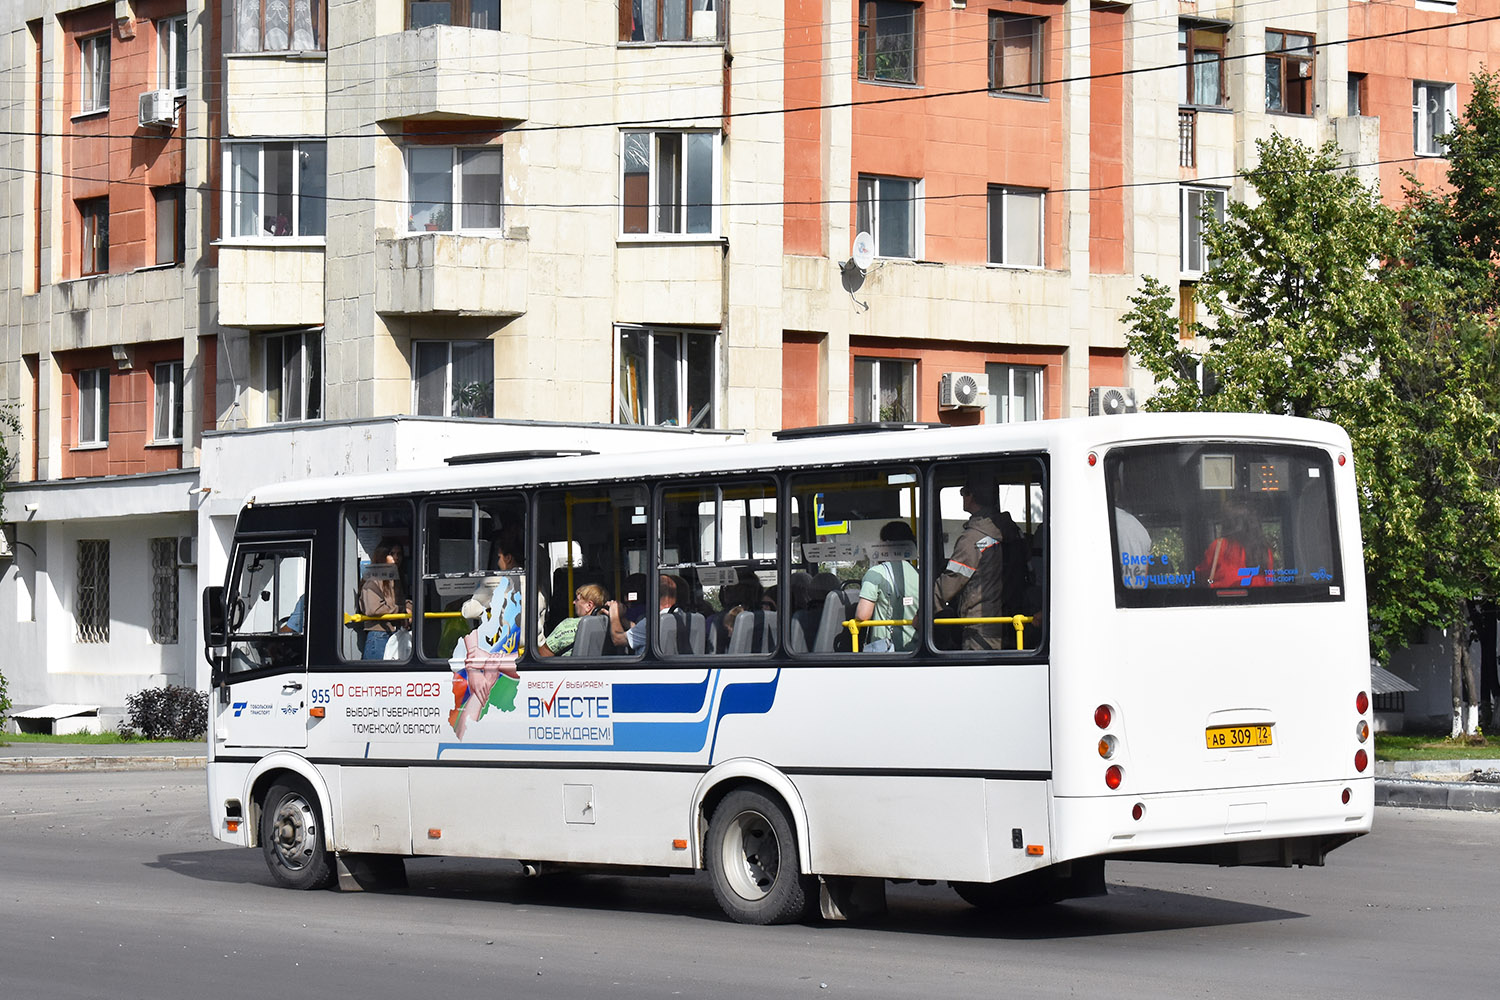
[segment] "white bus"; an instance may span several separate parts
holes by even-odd
[[[770,442],[634,455],[488,455],[430,471],[284,483],[249,497],[238,520],[225,586],[205,592],[204,621],[214,692],[208,773],[212,831],[222,841],[262,849],[275,880],[293,889],[330,886],[342,873],[400,875],[399,859],[432,855],[517,859],[536,872],[558,867],[666,873],[707,869],[722,909],[735,920],[764,924],[881,905],[885,879],[948,881],[968,903],[991,908],[1103,893],[1106,859],[1273,866],[1320,865],[1328,851],[1370,830],[1373,810],[1366,610],[1354,473],[1347,436],[1333,424],[1261,415],[1140,415],[993,426],[807,429]]]

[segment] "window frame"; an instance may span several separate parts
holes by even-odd
[[[729,0],[671,0],[670,4],[661,0],[651,0],[653,16],[647,17],[646,12],[639,10],[645,5],[639,0],[619,0],[618,12],[619,24],[618,41],[623,44],[648,45],[700,42],[719,43],[722,39],[724,8]],[[678,6],[683,14],[682,38],[667,37],[666,9],[670,5]],[[712,36],[701,36],[695,32],[696,14],[714,13],[714,29]],[[640,11],[639,26],[636,15]]]
[[[1228,45],[1228,28],[1214,27],[1189,22],[1179,26],[1178,52],[1180,57],[1179,70],[1182,74],[1179,95],[1181,106],[1199,109],[1228,107],[1226,54]],[[1217,101],[1207,102],[1198,99],[1196,69],[1199,64],[1214,62],[1217,71],[1216,75]],[[1205,53],[1211,54],[1209,59],[1198,58]]]
[[[178,359],[156,363],[153,367],[153,385],[152,444],[182,444],[184,431],[183,416],[183,385],[184,369],[182,360]]]
[[[79,271],[81,276],[103,275],[109,273],[109,196],[78,199],[75,203],[79,213],[80,252]]]
[[[855,355],[851,368],[851,421],[855,423],[882,422],[909,422],[918,419],[919,403],[918,359],[912,358]],[[881,370],[882,364],[900,371],[901,388],[896,391],[898,402],[902,389],[910,389],[909,413],[885,415],[881,401],[884,388]],[[859,389],[861,368],[869,368],[868,393],[861,393]]]
[[[185,183],[152,188],[154,219],[154,254],[155,264],[161,266],[185,264]],[[163,240],[163,221],[169,222],[170,228],[167,241]],[[170,215],[164,220],[163,205],[170,205]],[[163,244],[169,249],[169,256],[163,260]]]
[[[406,194],[406,212],[408,216],[407,234],[424,231],[455,233],[504,234],[505,203],[504,194],[505,182],[503,148],[498,145],[464,146],[438,146],[413,144],[405,147],[403,153],[404,190]],[[448,198],[446,202],[417,201],[413,186],[412,155],[443,150],[449,152],[449,175]],[[476,159],[481,155],[495,157],[498,161],[496,170],[498,199],[494,204],[465,200],[466,159]],[[468,226],[463,223],[470,205],[493,209],[499,218],[499,226]],[[417,204],[429,205],[419,224]],[[432,222],[441,213],[447,215],[447,223]]]
[[[1047,16],[992,10],[989,14],[987,51],[988,75],[988,88],[992,95],[1044,98],[1044,70],[1047,33]],[[1029,21],[1031,49],[1026,81],[1007,85],[1004,79],[1005,59],[1005,43],[1011,39],[1009,28],[1026,26]]]
[[[180,603],[180,588],[177,563],[177,536],[148,538],[148,547],[152,576],[152,606],[149,633],[150,643],[158,645],[176,645],[179,641],[178,619]]]
[[[75,429],[76,446],[83,448],[107,446],[109,439],[109,410],[111,369],[106,366],[79,369],[74,376],[77,392],[77,423]],[[91,414],[92,434],[85,438],[85,412]]]
[[[618,424],[645,426],[683,426],[708,429],[717,428],[721,403],[719,396],[721,333],[718,329],[701,329],[666,326],[620,324],[615,327],[615,347],[616,353],[614,422]],[[656,368],[659,358],[658,341],[670,338],[676,342],[675,356],[672,360],[676,373],[675,414],[666,425],[659,420],[658,379]],[[626,356],[624,340],[627,334],[647,337],[644,355],[647,363],[644,377],[635,378],[636,387],[644,385],[650,388],[646,395],[637,394],[637,406],[632,407],[626,394]],[[699,347],[705,339],[709,341],[707,355],[711,362],[708,380],[707,402],[693,416],[692,409],[696,400],[691,390],[693,357],[689,338],[698,338]],[[630,415],[636,410],[641,411],[639,420]]]
[[[223,188],[222,214],[227,231],[221,241],[233,244],[276,244],[291,241],[314,245],[326,242],[327,216],[327,143],[324,139],[290,138],[273,140],[236,140],[223,142],[223,165],[226,181]],[[292,211],[288,233],[265,233],[267,191],[266,176],[266,151],[280,152],[284,146],[289,154],[293,167],[290,173],[291,188],[285,195],[290,201]],[[236,161],[236,152],[245,149],[257,150],[255,177],[253,219],[262,232],[240,233],[242,199],[249,196],[241,181],[241,169]],[[303,170],[295,168],[298,163],[307,162],[315,146],[323,167],[321,193],[307,194],[303,191]],[[305,220],[304,201],[322,200],[321,211],[316,213],[316,224]],[[304,224],[320,231],[303,233]],[[270,198],[282,197],[283,192],[271,192]]]
[[[468,340],[433,339],[413,339],[412,344],[412,412],[417,415],[437,416],[450,418],[461,417],[494,418],[494,342],[488,339]],[[475,348],[489,361],[489,396],[485,403],[489,413],[458,413],[459,406],[454,398],[454,376],[455,370],[454,349],[459,346]],[[420,354],[425,350],[431,350],[439,346],[443,347],[446,357],[442,364],[444,413],[427,413],[421,407],[420,379],[422,370]]]
[[[288,10],[286,46],[281,48],[267,48],[265,43],[266,27],[266,0],[234,0],[230,6],[230,17],[225,44],[226,52],[240,54],[323,52],[327,51],[327,0],[284,0]],[[296,47],[295,7],[314,8],[309,15],[308,25],[314,36],[313,47]],[[253,47],[242,47],[244,41],[241,35],[241,6],[253,9],[256,42]]]
[[[77,41],[80,57],[78,115],[89,115],[108,111],[110,107],[111,45],[111,30],[106,30],[79,37]]]
[[[985,367],[989,388],[989,400],[985,408],[985,423],[998,424],[1029,422],[1045,419],[1046,366],[1042,365],[1030,365],[1005,362],[986,362]],[[1030,383],[1035,392],[1018,394],[1014,391],[1018,377]],[[997,376],[1003,375],[1005,383],[1003,392],[997,391]],[[1012,402],[1021,401],[1021,416],[1015,416]]]
[[[918,260],[922,258],[925,221],[922,179],[873,174],[859,174],[856,183],[856,231],[868,232],[871,236],[877,258],[893,260]],[[888,185],[910,185],[910,195],[905,199],[910,207],[905,237],[910,254],[888,253],[882,245],[884,229],[881,224],[879,207],[883,204],[903,200],[879,193]]]
[[[1448,154],[1448,145],[1443,139],[1452,131],[1452,119],[1457,109],[1457,89],[1455,84],[1438,81],[1413,80],[1413,93],[1414,153],[1420,157],[1445,158]],[[1429,110],[1435,90],[1441,97],[1441,106],[1434,110]],[[1433,117],[1441,116],[1442,131],[1435,131]]]
[[[76,542],[74,608],[75,642],[82,644],[109,644],[110,637],[110,539],[80,539]],[[85,578],[85,567],[92,571],[92,577]],[[92,594],[92,600],[86,603],[85,594]],[[85,551],[93,551],[92,557],[86,559]]]
[[[1346,78],[1346,115],[1354,117],[1363,117],[1365,108],[1368,103],[1368,77],[1367,73],[1350,71]]]
[[[1227,189],[1197,184],[1180,184],[1179,193],[1180,273],[1185,276],[1199,277],[1211,268],[1213,262],[1204,240],[1204,229],[1201,219],[1201,201],[1199,214],[1190,212],[1189,205],[1192,195],[1211,196],[1215,209],[1215,221],[1223,222],[1227,211]],[[1201,266],[1191,267],[1191,255],[1196,250]],[[1196,222],[1197,233],[1192,230]]]
[[[501,0],[492,0],[497,23],[493,26],[472,23],[477,13],[474,0],[406,0],[403,4],[403,28],[408,31],[433,26],[445,26],[476,30],[502,30],[503,18]],[[435,20],[414,26],[412,17],[413,9],[419,7],[439,7],[446,5],[449,9],[447,21]]]
[[[989,265],[1028,270],[1044,270],[1046,266],[1046,190],[1012,185],[989,185],[987,189],[987,257]],[[1035,263],[1016,261],[1011,242],[1009,206],[1012,198],[1035,199],[1037,223],[1034,246]],[[1001,244],[998,253],[994,242],[998,231]]]
[[[263,358],[263,392],[266,404],[264,414],[266,425],[302,423],[322,420],[324,385],[323,328],[311,328],[267,334],[263,339],[261,347]],[[284,344],[294,338],[299,341],[296,353],[301,369],[296,384],[300,389],[297,400],[300,416],[288,417],[286,401],[293,383],[289,382],[288,355]],[[273,341],[277,342],[277,357],[280,361],[277,371],[279,385],[276,390],[277,416],[272,416],[271,369],[272,362],[271,345]],[[315,350],[307,350],[311,338],[316,338]]]
[[[858,8],[857,31],[856,77],[860,82],[893,85],[918,86],[920,82],[921,19],[922,3],[907,0],[862,0]],[[910,65],[908,76],[902,77],[880,75],[881,38],[894,36],[900,38],[904,33],[910,37],[910,44],[905,47]],[[909,32],[889,32],[882,36],[878,24],[883,20],[888,22],[898,16],[910,24]],[[899,8],[902,12],[898,15],[880,13],[880,8]]]
[[[187,77],[188,61],[188,20],[185,13],[158,19],[155,23],[158,41],[157,50],[157,89],[171,92],[178,96],[185,96],[188,89]],[[180,80],[176,79],[180,60],[182,75]]]
[[[618,186],[619,210],[619,238],[623,241],[701,241],[722,239],[721,203],[722,167],[722,129],[620,129]],[[692,136],[707,136],[710,157],[707,184],[707,229],[692,230],[694,210],[704,208],[705,202],[693,200],[693,188],[703,183],[703,177],[693,174],[701,157],[693,154]],[[679,137],[680,176],[672,186],[675,200],[668,205],[662,199],[664,178],[662,174],[668,159],[663,153],[663,137]],[[646,136],[646,200],[643,206],[628,179],[643,172],[628,168],[639,159],[632,152],[632,136]],[[663,214],[670,211],[680,216],[679,228],[662,228]],[[632,217],[644,209],[644,229]]]
[[[1314,115],[1316,99],[1316,36],[1310,33],[1267,28],[1265,49],[1266,69],[1265,109],[1267,113],[1306,117]],[[1288,83],[1293,80],[1306,80],[1301,110],[1288,108]],[[1271,95],[1273,63],[1277,85],[1277,106],[1272,105]],[[1306,64],[1306,73],[1292,72],[1292,67]],[[1273,45],[1272,36],[1277,36],[1277,42]],[[1297,40],[1299,44],[1287,44],[1292,40]]]

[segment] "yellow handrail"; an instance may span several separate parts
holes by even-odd
[[[942,618],[934,619],[934,624],[946,625],[1003,624],[1013,625],[1016,633],[1017,649],[1024,649],[1024,625],[1036,622],[1036,617],[1020,614],[1010,616],[961,618]],[[850,632],[853,652],[859,652],[859,643],[858,632],[860,628],[874,626],[912,626],[915,620],[868,620],[851,619],[841,622],[842,626]]]

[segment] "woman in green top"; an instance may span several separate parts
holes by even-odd
[[[545,657],[570,655],[573,647],[580,621],[605,605],[609,600],[608,591],[596,584],[587,584],[578,588],[575,594],[574,607],[577,616],[565,619],[547,637],[537,650],[538,656]]]

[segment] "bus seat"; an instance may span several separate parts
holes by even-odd
[[[703,614],[694,612],[689,614],[689,628],[690,648],[694,654],[703,655],[706,649],[706,619]]]
[[[809,651],[818,626],[818,612],[808,609],[804,609],[793,612],[790,623],[790,633],[788,637],[788,648],[790,652],[799,653],[805,653]]]
[[[688,613],[678,609],[658,616],[659,629],[658,644],[661,653],[667,656],[702,654],[704,649],[705,621],[701,614]]]
[[[603,655],[605,642],[609,631],[609,620],[601,615],[590,615],[580,619],[571,654],[576,657],[599,657]]]
[[[824,601],[813,646],[813,652],[834,652],[839,635],[847,633],[841,623],[853,617],[854,605],[847,590],[839,589],[830,592]]]
[[[735,622],[727,652],[731,654],[754,654],[772,652],[777,648],[776,627],[776,613],[772,611],[757,610],[743,612]]]

